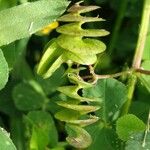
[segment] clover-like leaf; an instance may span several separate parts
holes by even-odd
[[[58,137],[56,128],[54,122],[53,118],[52,117],[49,113],[42,111],[31,111],[25,116],[25,120],[27,128],[29,128],[31,136],[30,141],[30,149],[36,149],[43,150],[49,145],[51,148],[56,146],[58,141]]]
[[[13,97],[16,107],[20,110],[26,111],[38,109],[42,107],[47,98],[46,97],[43,92],[41,86],[40,88],[39,84],[34,81],[31,81],[27,83],[19,83],[18,86],[17,84],[13,90]]]
[[[87,97],[92,99],[92,98],[97,100],[98,101],[101,108],[101,109],[96,112],[97,115],[106,122],[109,122],[116,119],[118,117],[120,109],[126,101],[127,100],[126,93],[127,91],[125,85],[115,79],[111,79],[112,78],[108,79],[102,79],[98,81],[96,85],[95,84],[92,88],[84,89],[83,91],[83,95]]]
[[[150,132],[147,133],[146,136],[144,136],[145,132],[141,132],[137,133],[131,136],[130,138],[126,143],[126,145],[125,150],[148,150],[150,147]]]
[[[8,65],[5,58],[1,49],[0,50],[0,91],[3,87],[4,89],[5,84],[7,83],[8,79],[9,70]]]
[[[132,114],[128,114],[123,116],[117,120],[116,131],[120,139],[124,140],[125,141],[129,139],[132,135],[141,131],[144,131],[146,129],[146,125],[143,122],[143,121],[136,117],[136,116]]]
[[[11,139],[10,140],[9,135],[4,129],[0,128],[0,149],[3,150],[17,150]]]

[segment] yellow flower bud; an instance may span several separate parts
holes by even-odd
[[[42,35],[40,36],[44,35],[47,35],[53,30],[59,26],[59,23],[56,21],[49,24],[49,25],[45,27],[41,30],[36,33],[38,35]]]

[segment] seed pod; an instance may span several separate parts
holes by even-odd
[[[64,86],[58,88],[58,91],[65,95],[68,98],[65,101],[61,100],[56,103],[61,107],[55,115],[56,118],[66,123],[66,128],[68,135],[66,139],[69,144],[77,148],[86,148],[90,145],[92,141],[91,137],[88,132],[84,128],[84,127],[93,123],[100,119],[94,115],[89,114],[101,108],[95,105],[98,103],[96,99],[92,98],[82,97],[82,94],[78,94],[82,89],[92,87],[93,85],[84,81],[79,75],[80,70],[79,66],[77,69],[72,69],[72,64],[85,65],[89,65],[94,64],[97,60],[97,54],[104,52],[106,48],[105,44],[99,40],[90,38],[88,37],[98,37],[105,36],[109,34],[109,32],[103,29],[83,29],[82,26],[84,23],[91,22],[104,21],[104,19],[96,17],[89,17],[83,16],[80,14],[92,11],[99,8],[98,6],[81,6],[79,1],[75,5],[68,9],[69,14],[67,14],[59,18],[58,21],[69,22],[71,23],[63,25],[56,29],[61,35],[51,41],[47,46],[44,54],[39,64],[37,72],[39,74],[46,78],[50,77],[60,66],[61,64],[66,63],[68,64],[68,69],[67,71],[69,80],[73,85]]]

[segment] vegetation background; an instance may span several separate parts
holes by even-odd
[[[80,149],[74,148],[67,143],[65,139],[67,135],[64,123],[54,118],[55,112],[59,109],[55,102],[58,97],[64,97],[56,89],[60,86],[70,84],[67,78],[64,74],[66,69],[66,64],[62,65],[50,78],[44,79],[36,74],[36,68],[43,53],[43,49],[48,42],[59,35],[54,29],[48,34],[40,34],[36,32],[55,20],[68,9],[66,8],[79,1],[71,0],[70,4],[66,1],[57,0],[53,1],[53,5],[47,5],[43,3],[39,3],[41,7],[39,11],[33,4],[31,7],[31,13],[28,9],[31,3],[27,4],[27,0],[0,0],[0,127],[4,128],[10,135],[11,140],[0,129],[0,150],[25,150],[29,149],[34,150],[63,150]],[[91,96],[100,97],[103,92],[107,95],[102,98],[101,110],[95,114],[101,118],[98,122],[85,128],[92,135],[93,142],[87,150],[124,150],[146,150],[150,149],[150,143],[149,122],[148,117],[150,105],[150,76],[142,74],[137,75],[137,81],[131,97],[132,103],[127,113],[132,115],[125,114],[124,118],[117,119],[122,116],[118,114],[124,110],[124,105],[129,98],[130,94],[128,89],[129,85],[129,76],[125,73],[115,79],[111,78],[98,81],[96,88],[83,91],[86,95]],[[84,0],[83,5],[96,5],[102,7],[94,12],[87,13],[87,16],[98,16],[107,20],[104,22],[97,22],[85,24],[83,28],[100,29],[105,29],[111,33],[106,37],[98,38],[106,44],[107,48],[104,53],[98,55],[98,60],[95,67],[96,74],[113,74],[128,70],[132,65],[134,55],[137,46],[141,23],[142,14],[144,6],[147,0]],[[150,70],[150,30],[148,30],[141,66],[146,70]],[[28,32],[30,28],[26,29],[26,24],[32,23],[29,18],[32,13],[38,26],[33,29],[31,36]],[[17,9],[18,5],[26,6],[19,10]],[[34,2],[37,0],[28,0],[28,2]],[[44,11],[43,16],[38,14]],[[104,87],[104,82],[107,82],[106,86]],[[16,12],[11,9],[13,6]],[[57,8],[57,12],[52,10]],[[40,0],[44,2],[49,0]],[[44,17],[47,17],[45,22]],[[82,73],[87,75],[87,72]],[[58,23],[61,25],[64,23]]]

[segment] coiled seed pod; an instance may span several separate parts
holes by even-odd
[[[62,63],[68,62],[68,60],[84,65],[89,65],[93,64],[97,61],[97,57],[96,54],[101,53],[106,49],[106,47],[104,43],[96,39],[86,38],[82,38],[85,37],[97,37],[104,36],[109,34],[110,33],[105,30],[101,29],[82,29],[81,25],[87,22],[103,21],[103,19],[96,17],[86,17],[79,15],[82,13],[88,12],[100,8],[96,6],[82,6],[81,7],[79,3],[76,3],[75,5],[71,7],[68,11],[70,13],[63,16],[58,19],[58,21],[68,22],[72,22],[71,23],[64,25],[57,28],[57,32],[61,33],[61,35],[57,38],[50,41],[46,47],[46,49],[44,55],[43,55],[38,67],[37,72],[37,73],[41,75],[45,78],[50,77],[52,74],[54,72],[59,68]]]
[[[57,32],[62,34],[57,38],[50,41],[47,46],[44,54],[38,66],[37,73],[41,75],[45,78],[49,77],[59,68],[61,64],[66,62],[69,67],[68,71],[67,69],[69,81],[75,85],[59,87],[58,91],[66,95],[69,98],[65,101],[60,101],[56,103],[62,108],[55,114],[56,118],[62,121],[66,122],[66,128],[68,132],[68,137],[66,138],[69,143],[73,146],[77,148],[85,148],[89,146],[92,141],[91,137],[85,129],[84,131],[84,127],[93,123],[97,121],[99,117],[89,114],[94,112],[100,108],[95,104],[97,101],[96,99],[92,99],[80,96],[78,93],[81,89],[88,88],[92,86],[92,84],[86,82],[78,75],[80,70],[79,68],[73,73],[72,69],[70,64],[93,65],[97,60],[97,54],[104,52],[106,48],[104,43],[96,39],[88,38],[91,37],[97,37],[104,36],[110,34],[106,30],[100,29],[83,29],[82,26],[85,23],[90,22],[103,21],[103,18],[93,17],[88,17],[80,15],[87,12],[100,8],[97,6],[81,6],[80,2],[68,9],[69,13],[59,18],[58,21],[71,22],[61,26],[57,28]]]
[[[73,73],[72,73],[68,75],[70,82],[74,83],[74,85],[59,87],[58,90],[59,91],[69,97],[68,100],[64,101],[60,101],[56,103],[60,106],[61,106],[61,109],[56,113],[55,117],[60,120],[66,122],[66,124],[68,131],[70,130],[75,133],[72,136],[72,134],[68,132],[69,136],[65,139],[69,142],[69,144],[77,148],[84,148],[88,147],[91,143],[92,141],[91,137],[86,130],[85,130],[82,128],[93,123],[97,121],[99,118],[93,115],[88,115],[89,113],[94,112],[100,108],[99,106],[95,106],[89,105],[93,102],[97,102],[97,100],[96,99],[92,99],[80,96],[78,93],[79,90],[84,88],[88,88],[94,85],[91,84],[86,82],[84,82],[82,78],[81,78],[77,75]],[[87,102],[87,104],[84,104],[83,106],[82,102]]]

